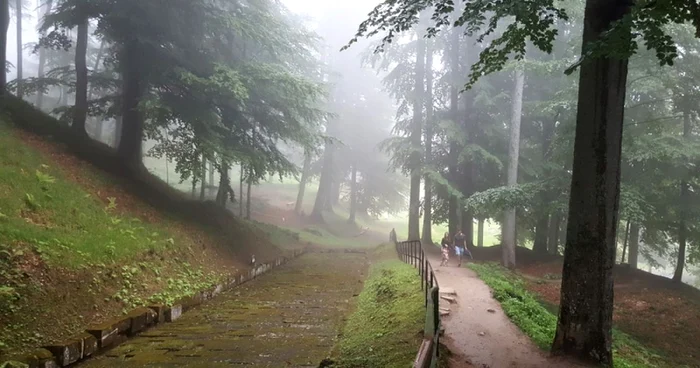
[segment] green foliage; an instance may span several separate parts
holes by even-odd
[[[56,168],[47,166],[45,157],[21,143],[5,123],[0,123],[0,166],[4,167],[0,175],[0,207],[5,215],[0,223],[0,243],[20,245],[28,245],[47,261],[65,266],[74,267],[84,263],[117,261],[141,251],[169,248],[173,246],[167,242],[169,232],[161,225],[143,223],[137,219],[119,216],[109,213],[114,200],[106,208],[98,199],[86,193],[74,183],[64,179],[62,172]]]
[[[491,288],[494,298],[500,302],[506,315],[543,350],[549,350],[553,341],[557,324],[557,317],[544,306],[527,290],[525,282],[518,276],[495,264],[470,264],[469,267],[475,270],[480,278]],[[630,336],[618,330],[613,330],[613,346],[615,357],[615,367],[624,368],[667,367],[662,357],[655,353],[650,351]]]
[[[419,333],[424,325],[425,311],[423,303],[423,295],[420,290],[420,281],[414,268],[397,260],[384,260],[372,266],[364,287],[358,298],[355,311],[349,318],[338,343],[337,366],[345,368],[358,367],[404,367],[411,364],[422,337]],[[384,246],[391,251],[392,246]]]

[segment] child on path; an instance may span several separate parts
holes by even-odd
[[[440,266],[448,266],[449,258],[449,251],[450,245],[449,234],[445,233],[443,239],[442,237],[441,246],[442,260]]]

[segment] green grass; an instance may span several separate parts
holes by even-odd
[[[114,208],[119,205],[118,199],[114,199],[107,205],[84,191],[73,182],[66,179],[58,168],[48,165],[49,160],[17,139],[14,132],[6,123],[0,122],[0,209],[0,243],[18,250],[27,245],[38,252],[46,261],[73,267],[87,263],[97,263],[120,259],[143,251],[160,249],[173,246],[175,242],[162,227],[143,223],[137,219],[115,215]]]
[[[493,263],[485,264],[472,264],[468,266],[476,271],[481,279],[492,289],[494,298],[500,302],[506,315],[527,335],[532,339],[535,344],[544,350],[549,350],[555,334],[557,322],[557,316],[546,306],[541,303],[526,289],[524,281],[518,276]],[[614,328],[613,333],[614,367],[622,368],[671,367],[665,364],[661,356],[647,349],[632,337]]]
[[[420,288],[420,279],[412,267],[396,259],[389,259],[373,264],[363,289],[358,298],[356,309],[349,318],[336,348],[336,367],[348,368],[383,367],[389,368],[393,367],[402,368],[410,366],[416,354],[422,338],[420,332],[424,326],[425,318],[424,300]],[[395,254],[391,246],[384,245],[379,252],[394,258]]]

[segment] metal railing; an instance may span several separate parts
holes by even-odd
[[[417,268],[421,281],[421,289],[425,293],[426,321],[424,331],[424,338],[413,365],[414,368],[433,368],[437,366],[439,351],[440,320],[439,309],[439,286],[431,265],[424,252],[420,241],[408,241],[398,242],[394,229],[389,235],[391,240],[395,245],[400,260]]]

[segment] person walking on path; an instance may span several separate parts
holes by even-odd
[[[467,248],[466,235],[459,229],[456,234],[454,238],[453,245],[455,249],[455,252],[459,260],[458,267],[461,267],[463,254],[467,253],[472,260],[473,258],[470,252]]]
[[[441,266],[448,266],[449,259],[450,245],[449,233],[445,233],[444,236],[441,241],[441,247],[442,259],[440,265]]]

